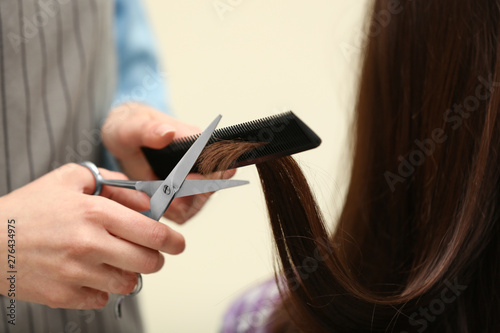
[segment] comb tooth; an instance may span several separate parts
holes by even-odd
[[[181,147],[180,148],[182,147],[182,149],[186,149],[189,145],[189,140],[188,138],[184,138],[181,143]]]

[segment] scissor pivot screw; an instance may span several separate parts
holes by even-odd
[[[163,189],[163,190],[165,194],[169,195],[171,194],[171,190],[169,186],[167,185],[165,185]]]

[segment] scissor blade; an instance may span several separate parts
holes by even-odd
[[[172,171],[166,178],[158,189],[153,195],[150,200],[151,206],[151,219],[159,220],[166,210],[175,196],[177,191],[180,190],[186,177],[189,173],[211,136],[218,124],[222,116],[218,115],[215,119],[203,132],[185,154]]]
[[[138,181],[135,186],[136,190],[141,191],[145,193],[151,198],[158,189],[162,185],[163,181],[161,180],[157,180],[159,181]]]
[[[217,126],[222,116],[218,115],[214,120],[202,133],[190,148],[185,154],[175,167],[170,174],[173,177],[174,185],[178,185],[179,189],[182,184],[197,160],[199,156],[205,147]]]
[[[249,184],[249,181],[237,180],[185,180],[181,188],[174,197],[182,197],[199,194],[213,192],[228,188]]]

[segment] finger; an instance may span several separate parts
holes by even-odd
[[[136,244],[155,250],[171,254],[177,254],[183,251],[185,247],[185,241],[183,236],[168,226],[164,224],[144,216],[134,211],[128,209],[110,200],[108,203],[100,203],[95,205],[100,205],[105,212],[107,218],[102,219],[101,222],[106,230],[113,235],[117,236]],[[95,196],[94,201],[100,198]]]
[[[132,175],[137,179],[142,179],[147,180],[155,178],[152,170],[145,158],[140,148],[143,146],[158,149],[165,147],[172,141],[176,132],[175,127],[172,123],[172,118],[147,106],[133,103],[118,107],[112,111],[102,129],[102,136],[104,144],[113,155],[120,160],[124,170],[127,174]]]
[[[198,195],[183,197],[174,199],[168,209],[164,215],[164,217],[178,224],[182,224],[186,222],[198,213],[206,203],[212,194],[213,193],[204,193]]]
[[[138,154],[131,158],[122,158],[122,162],[124,163],[124,171],[132,175],[137,179],[146,180],[154,180],[158,179],[145,157],[142,153],[142,150]]]
[[[87,287],[64,287],[54,290],[45,304],[52,308],[63,308],[84,310],[85,309],[97,309],[105,307],[109,299],[109,294],[103,291]]]
[[[158,149],[160,149],[166,146],[173,140],[175,133],[175,128],[170,125],[154,119],[148,119],[140,118],[135,121],[131,122],[129,126],[123,126],[118,134],[118,142],[121,142],[123,146],[134,147],[139,148],[143,146]]]
[[[150,209],[150,199],[148,195],[140,191],[129,189],[125,189],[117,187],[104,185],[102,191],[100,195],[107,198],[117,202],[131,209],[138,211],[145,211]],[[100,169],[101,175],[106,179],[128,180],[128,178],[123,174],[119,172],[114,172],[103,169]]]
[[[117,188],[117,187],[104,186],[102,191],[100,195],[123,205],[129,208],[139,212],[146,211],[150,209],[150,199],[148,195],[142,192],[136,190],[128,189]]]
[[[231,169],[224,171],[222,175],[222,179],[228,179],[233,177],[236,173],[236,169]]]
[[[136,287],[138,280],[137,273],[123,270],[104,264],[102,264],[94,270],[88,272],[86,279],[81,283],[85,287],[110,293],[126,295],[131,293]]]
[[[139,104],[132,103],[120,106],[113,111],[108,118],[102,129],[102,135],[105,145],[112,151],[114,155],[120,159],[137,152],[139,147],[144,146],[155,148],[161,148],[170,143],[175,134],[175,127],[170,124],[169,117],[149,107]]]
[[[164,261],[164,257],[159,251],[136,244],[120,238],[109,235],[109,237],[104,240],[108,246],[103,250],[101,258],[102,262],[125,271],[142,273],[147,274],[157,272],[163,267]]]
[[[197,195],[178,198],[174,199],[166,212],[165,211],[164,217],[178,224],[182,224],[197,214],[203,207],[214,192],[209,193],[205,193]],[[218,178],[227,179],[233,177],[236,172],[235,168],[221,172],[216,172],[212,174],[204,176],[197,174],[192,174],[188,175],[187,179],[195,180],[198,179],[220,179]]]
[[[82,310],[89,309],[99,309],[104,308],[107,304],[109,300],[109,293],[91,288],[86,287],[82,287],[72,292],[71,296],[73,300],[74,306],[65,306],[68,308],[78,309]],[[64,306],[55,306],[55,308],[64,308]]]

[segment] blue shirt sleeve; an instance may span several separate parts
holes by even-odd
[[[168,114],[172,113],[167,102],[167,90],[166,73],[162,71],[159,65],[156,47],[153,34],[151,29],[141,0],[115,0],[115,20],[114,24],[116,49],[118,64],[118,77],[113,106],[133,101],[146,104]],[[119,164],[107,149],[103,149],[101,159],[102,166],[108,169],[121,171]]]
[[[141,0],[115,0],[115,33],[118,62],[118,82],[114,102],[114,106],[131,101],[144,103],[166,113],[171,113],[167,103],[166,73],[162,71],[159,65],[154,37],[143,5]]]

